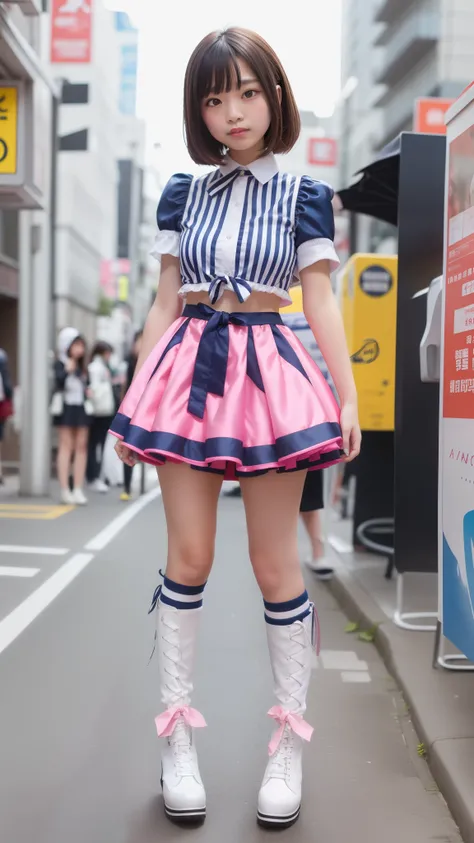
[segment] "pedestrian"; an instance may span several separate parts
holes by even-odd
[[[325,546],[321,513],[324,508],[324,494],[323,471],[308,471],[305,481],[300,507],[300,515],[311,545],[311,556],[304,561],[307,567],[312,570],[320,581],[329,581],[335,572],[328,563],[325,556]],[[302,294],[300,288],[293,288],[291,294],[293,302],[292,312],[282,313],[283,323],[292,329],[319,369],[337,400],[337,394],[328,368],[309,325],[303,312]]]
[[[223,479],[240,479],[249,537],[250,559],[263,597],[268,642],[277,703],[269,712],[278,723],[258,799],[258,822],[278,829],[293,824],[300,812],[303,741],[310,738],[312,729],[303,719],[312,667],[312,648],[319,638],[316,612],[306,593],[298,558],[298,514],[306,471],[357,456],[360,440],[356,393],[340,312],[331,288],[330,271],[337,265],[331,188],[313,179],[280,172],[275,154],[290,151],[300,134],[299,113],[285,72],[273,50],[259,35],[234,27],[205,37],[193,52],[185,75],[184,106],[186,141],[194,162],[217,166],[199,177],[177,174],[167,183],[157,208],[158,233],[154,254],[161,257],[161,274],[156,297],[147,319],[134,379],[112,425],[119,456],[131,466],[140,459],[157,464],[167,526],[168,550],[165,580],[153,595],[158,614],[157,644],[164,711],[156,720],[158,734],[163,738],[162,775],[165,810],[170,818],[182,821],[206,816],[206,802],[192,728],[205,725],[202,715],[190,706],[195,645],[204,589],[213,563],[217,503]],[[306,316],[331,370],[342,404],[341,411],[319,369],[278,314],[296,272],[303,286]]]
[[[135,333],[131,350],[127,360],[127,367],[123,398],[131,385],[141,348],[143,331],[140,330]],[[124,477],[124,489],[120,496],[121,501],[128,502],[131,498],[131,487],[133,466],[125,462],[123,463]]]
[[[93,410],[89,436],[87,470],[86,475],[88,483],[93,485],[94,490],[101,493],[107,493],[109,489],[103,474],[103,462],[104,446],[108,431],[116,410],[116,406],[112,372],[110,366],[110,359],[113,353],[113,348],[108,342],[100,341],[94,345],[88,369],[90,388],[90,394]]]
[[[59,333],[57,348],[58,355],[54,365],[55,387],[51,408],[53,423],[58,429],[59,439],[57,458],[57,469],[61,492],[61,501],[65,504],[86,505],[88,501],[83,490],[87,460],[89,427],[91,418],[91,409],[88,397],[89,382],[86,357],[87,353],[85,341],[78,331],[72,327],[66,327]],[[72,461],[73,463],[73,490],[70,489],[69,479]]]
[[[13,415],[13,405],[12,401],[13,395],[13,388],[9,369],[8,356],[4,349],[0,348],[0,485],[4,484],[2,464],[2,444],[4,436],[5,424],[8,418]]]

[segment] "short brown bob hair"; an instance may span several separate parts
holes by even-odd
[[[211,134],[204,123],[201,112],[202,100],[211,93],[229,92],[234,84],[241,85],[238,59],[245,61],[255,74],[263,89],[271,114],[270,126],[265,137],[265,153],[284,153],[289,151],[297,141],[300,131],[300,116],[289,81],[278,57],[266,41],[256,33],[242,28],[232,27],[219,32],[212,32],[202,40],[194,50],[187,67],[184,86],[184,121],[187,145],[191,158],[198,164],[221,164],[226,150]],[[281,87],[281,105],[276,90],[277,84]]]

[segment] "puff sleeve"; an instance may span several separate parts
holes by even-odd
[[[179,173],[171,177],[164,189],[157,208],[157,218],[158,232],[156,236],[151,255],[159,260],[163,253],[179,257],[179,244],[182,219],[193,176]]]
[[[301,178],[296,207],[295,240],[297,255],[297,272],[318,261],[326,259],[330,262],[331,273],[340,265],[334,246],[335,229],[332,202],[334,192],[329,185],[305,176]]]

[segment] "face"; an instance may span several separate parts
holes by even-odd
[[[270,125],[271,114],[262,87],[247,63],[242,60],[238,60],[241,77],[241,87],[237,88],[237,80],[229,92],[212,92],[202,101],[201,111],[204,122],[212,136],[221,144],[229,148],[236,161],[252,152],[256,155],[264,148],[264,137]]]
[[[77,360],[81,359],[85,354],[85,345],[82,339],[78,338],[72,344],[69,350],[69,355],[72,359]]]

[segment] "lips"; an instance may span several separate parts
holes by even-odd
[[[232,136],[237,136],[245,134],[248,130],[249,129],[244,129],[240,128],[238,129],[232,129],[229,134]]]

